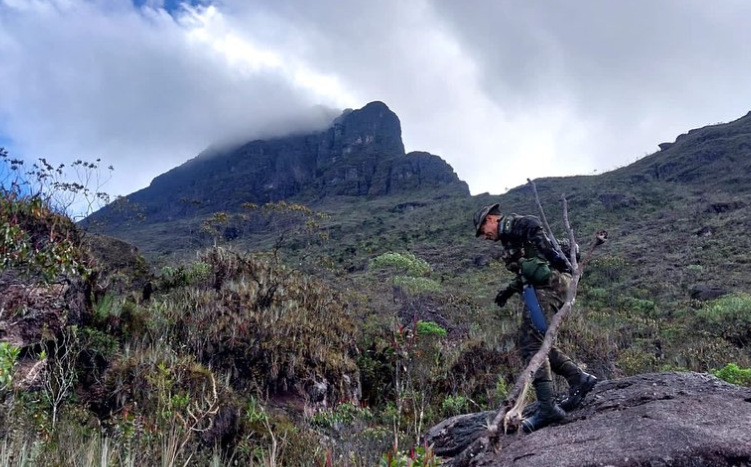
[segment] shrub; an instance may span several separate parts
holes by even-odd
[[[0,391],[6,390],[12,384],[12,372],[20,352],[19,348],[13,346],[6,342],[0,342]]]
[[[446,337],[447,331],[436,323],[429,321],[417,321],[417,331],[418,335],[429,336],[436,336],[440,338]]]
[[[650,372],[655,370],[656,364],[656,357],[652,354],[641,349],[635,346],[624,350],[618,357],[617,362],[618,367],[628,376]]]
[[[464,413],[469,406],[469,400],[467,397],[460,395],[453,396],[449,395],[442,401],[441,406],[442,411],[444,415],[449,416],[460,415],[458,414]]]
[[[403,274],[407,274],[411,276],[424,276],[429,274],[432,270],[431,266],[424,260],[411,253],[404,253],[390,252],[381,255],[371,260],[371,268],[376,269],[391,269]]]
[[[99,174],[99,159],[95,164],[78,160],[70,164],[77,180],[71,182],[66,175],[65,165],[54,167],[41,157],[27,172],[23,171],[24,161],[10,158],[4,149],[0,147],[0,225],[4,226],[0,232],[0,271],[11,268],[51,281],[60,275],[75,274],[87,276],[92,273],[87,256],[81,248],[82,234],[71,218],[73,208],[88,213],[109,200],[108,194],[98,191],[102,183]],[[98,185],[92,189],[88,183],[94,183]]]
[[[203,261],[197,261],[186,265],[180,265],[176,267],[166,266],[161,269],[159,277],[159,282],[158,287],[163,290],[174,288],[200,284],[208,279],[211,275],[212,270],[210,265]]]
[[[595,287],[605,287],[619,281],[621,277],[626,264],[622,257],[613,255],[604,255],[595,258],[589,262],[584,273],[584,277],[587,283]]]
[[[434,454],[432,447],[426,445],[424,446],[415,446],[407,453],[390,451],[384,454],[379,464],[379,467],[438,467],[441,463],[441,459]]]
[[[697,312],[697,317],[702,327],[712,335],[721,337],[738,346],[744,347],[751,343],[751,295],[744,293],[739,293],[724,296],[707,304]]]
[[[366,408],[361,408],[350,402],[338,404],[335,408],[328,410],[321,410],[317,412],[311,417],[310,422],[312,425],[324,428],[333,427],[337,425],[344,425],[352,423],[355,419],[368,419],[372,418],[372,413]]]
[[[202,362],[230,372],[237,377],[233,381],[243,387],[265,390],[305,390],[317,383],[325,383],[327,403],[347,398],[359,376],[354,359],[355,352],[354,327],[343,299],[334,289],[322,282],[257,255],[234,252],[218,248],[207,251],[201,260],[210,265],[213,288],[180,287],[150,304],[153,316],[150,322],[154,336],[164,334],[198,357]]]
[[[32,275],[37,275],[48,282],[63,274],[78,274],[86,276],[91,273],[88,260],[80,249],[81,241],[79,231],[69,218],[56,214],[38,198],[25,198],[16,193],[0,191],[0,225],[4,226],[0,232],[0,270],[13,269]]]
[[[625,299],[623,304],[627,311],[639,315],[649,316],[653,314],[656,310],[655,303],[650,300],[629,297]]]
[[[751,386],[751,368],[742,369],[734,363],[728,363],[726,366],[718,370],[712,371],[712,374],[721,379],[729,383],[741,386]]]
[[[402,289],[410,294],[414,294],[430,292],[436,292],[441,289],[440,284],[431,279],[423,277],[395,276],[392,280],[394,285]]]
[[[603,308],[607,306],[612,306],[615,302],[613,299],[613,294],[610,290],[603,288],[598,288],[582,287],[581,294],[585,299],[588,306],[594,308]]]
[[[507,382],[503,375],[499,375],[495,386],[494,393],[494,397],[498,400],[505,400],[509,393],[509,387]]]

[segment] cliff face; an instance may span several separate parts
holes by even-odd
[[[469,188],[440,157],[423,152],[404,153],[399,118],[382,102],[373,102],[358,110],[346,111],[324,132],[273,139],[252,141],[230,150],[208,150],[184,164],[154,179],[149,187],[128,196],[129,201],[140,206],[147,219],[153,216],[172,218],[184,216],[188,205],[199,205],[201,211],[232,210],[247,202],[259,204],[289,199],[309,203],[331,196],[382,196],[417,190],[429,190],[463,196],[469,196]]]

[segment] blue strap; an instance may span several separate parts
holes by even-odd
[[[525,285],[523,288],[522,295],[526,308],[529,312],[532,324],[535,329],[542,334],[545,334],[547,330],[547,323],[542,309],[540,305],[533,286],[531,285]]]

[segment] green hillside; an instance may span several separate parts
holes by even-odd
[[[514,299],[501,311],[491,302],[497,290],[512,278],[499,261],[501,246],[474,238],[471,218],[477,207],[497,201],[504,212],[538,214],[531,187],[525,184],[502,195],[469,196],[450,179],[447,186],[415,185],[384,193],[342,194],[311,198],[305,189],[286,199],[243,206],[241,200],[228,201],[220,212],[187,209],[177,216],[140,215],[135,202],[118,218],[115,210],[86,226],[134,244],[138,251],[108,237],[60,235],[60,226],[74,233],[79,229],[21,193],[4,191],[1,214],[11,233],[3,245],[3,310],[0,320],[0,461],[33,458],[37,465],[63,465],[71,457],[105,458],[108,465],[272,465],[385,465],[417,446],[417,456],[425,456],[419,441],[427,428],[450,415],[498,408],[522,366],[514,346],[522,306]],[[574,310],[559,336],[559,345],[597,376],[606,379],[663,370],[715,372],[733,383],[751,385],[751,295],[748,191],[751,187],[751,116],[693,131],[629,166],[602,175],[538,179],[535,183],[553,231],[563,235],[561,195],[568,201],[570,220],[584,254],[584,274]],[[607,229],[610,241],[588,256],[594,231]],[[48,361],[48,376],[34,378],[31,370],[38,361]],[[67,241],[65,255],[54,245],[63,237]],[[59,269],[54,258],[63,258],[70,267]]]

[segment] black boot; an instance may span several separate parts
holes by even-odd
[[[561,402],[560,407],[567,412],[569,412],[579,407],[589,392],[594,388],[598,381],[596,377],[590,374],[581,371],[578,375],[569,382],[569,395],[565,400]]]
[[[535,384],[535,388],[537,395],[538,405],[538,409],[531,417],[527,418],[522,421],[522,429],[528,433],[544,427],[552,423],[559,422],[565,418],[565,412],[559,406],[555,404],[553,397],[554,393],[553,383],[549,381]]]

